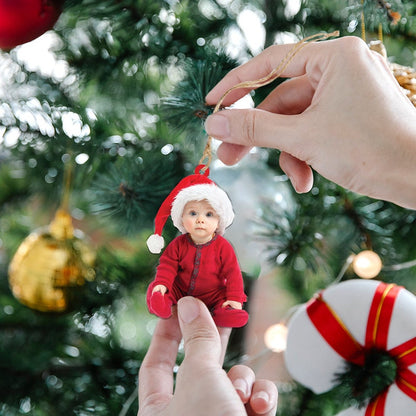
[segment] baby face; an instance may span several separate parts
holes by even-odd
[[[219,223],[219,216],[206,199],[201,201],[190,201],[185,205],[182,216],[182,222],[185,229],[190,235],[195,244],[204,244],[210,241],[213,237]]]

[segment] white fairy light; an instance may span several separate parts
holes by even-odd
[[[383,266],[380,258],[374,251],[370,250],[364,250],[355,256],[353,262],[353,269],[356,274],[360,277],[366,279],[370,279],[376,277],[380,272]]]
[[[285,324],[279,323],[271,326],[265,331],[264,337],[264,341],[267,347],[274,352],[282,352],[286,349],[287,337],[288,330]]]

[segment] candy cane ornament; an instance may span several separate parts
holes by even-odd
[[[349,407],[337,416],[392,416],[409,414],[416,414],[416,319],[416,297],[411,293],[402,287],[375,281],[353,280],[335,285],[319,293],[309,302],[301,307],[289,322],[287,346],[285,353],[285,359],[288,370],[294,379],[318,394],[328,391],[336,386],[335,374],[342,373],[347,361],[359,365],[363,365],[367,354],[374,350],[385,351],[393,358],[397,365],[396,377],[394,382],[362,408]]]

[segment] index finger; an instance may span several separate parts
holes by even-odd
[[[172,317],[168,319],[160,319],[157,325],[148,351],[142,363],[139,373],[139,408],[143,406],[149,398],[154,397],[161,401],[169,401],[173,392],[173,368],[176,363],[176,359],[180,342],[182,338],[176,314],[175,312]]]
[[[307,42],[303,43],[299,42],[294,44],[272,45],[246,63],[232,70],[207,94],[206,99],[207,104],[211,105],[215,105],[228,90],[240,83],[244,82],[257,80],[266,76],[281,65],[282,71],[279,76],[284,77],[296,77],[306,74],[306,65],[310,59],[316,57],[316,49],[320,44]],[[224,100],[223,105],[228,106],[244,96],[254,88],[241,88],[230,92]],[[326,42],[335,42],[333,40]]]

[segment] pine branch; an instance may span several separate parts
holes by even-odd
[[[92,189],[95,195],[93,211],[98,214],[110,215],[122,228],[123,232],[134,233],[145,227],[150,227],[157,211],[163,200],[167,196],[183,175],[181,154],[177,152],[172,152],[166,156],[142,153],[143,157],[134,159],[126,157],[120,159],[110,167],[109,172],[98,176]]]
[[[205,98],[208,93],[237,63],[222,53],[215,53],[207,51],[204,59],[195,60],[187,59],[182,64],[183,74],[182,80],[175,86],[171,94],[167,97],[162,99],[160,110],[164,121],[166,121],[177,134],[184,133],[188,139],[195,143],[201,140],[204,134],[203,122],[213,112],[213,107],[206,104]]]
[[[406,7],[401,0],[394,0],[387,2],[383,0],[365,0],[363,4],[355,5],[357,11],[364,14],[365,24],[366,29],[372,31],[377,31],[381,25],[383,33],[390,33],[392,28],[399,23],[401,16],[405,16],[408,17]]]
[[[369,401],[377,396],[392,384],[396,377],[397,369],[397,365],[394,359],[385,351],[370,350],[366,355],[365,364],[361,366],[346,362],[345,367],[343,372],[335,375],[336,387],[336,394],[340,399],[344,403],[348,406],[353,406],[358,408],[362,408],[368,405]]]

